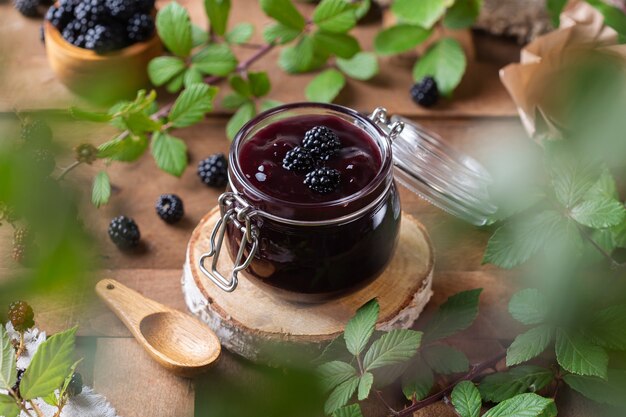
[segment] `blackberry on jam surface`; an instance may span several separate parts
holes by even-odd
[[[306,132],[302,145],[304,148],[309,150],[314,158],[322,160],[327,160],[338,151],[341,146],[341,142],[335,132],[324,126],[316,126]]]
[[[39,16],[39,0],[13,0],[13,4],[16,10],[18,10],[23,16],[30,17],[35,17]]]
[[[435,105],[438,101],[439,97],[439,92],[438,87],[436,81],[433,77],[427,76],[417,83],[411,88],[410,93],[412,98],[415,103],[424,107],[431,107]]]
[[[340,182],[340,174],[337,170],[325,167],[321,167],[306,174],[304,184],[314,191],[321,194],[326,194],[335,190],[338,186]]]
[[[83,387],[83,381],[81,373],[75,372],[72,376],[67,388],[67,392],[70,397],[73,397],[78,395],[82,393]]]
[[[228,167],[228,164],[224,154],[219,153],[210,156],[199,163],[197,173],[204,184],[211,187],[222,187],[226,185],[228,177],[227,171]]]
[[[314,166],[314,160],[309,150],[299,146],[296,147],[288,151],[283,159],[282,164],[283,168],[290,171],[302,172],[306,172],[311,170]]]
[[[139,243],[141,235],[137,225],[133,219],[125,216],[119,216],[111,220],[108,230],[109,237],[117,247],[124,250],[136,247]]]
[[[34,313],[32,308],[29,304],[24,301],[17,301],[10,304],[8,314],[9,319],[15,330],[19,332],[23,332],[33,327],[35,323],[34,322]]]
[[[129,20],[126,29],[128,40],[133,43],[138,42],[142,42],[147,40],[154,34],[155,24],[153,19],[150,15],[143,13],[135,13]]]
[[[173,194],[163,194],[158,199],[155,207],[157,213],[161,219],[170,224],[178,222],[184,215],[184,206],[182,200],[177,195]]]
[[[25,369],[17,369],[17,376],[16,381],[12,388],[11,388],[13,392],[17,395],[18,398],[21,398],[20,389],[19,391],[21,381],[25,372]]]

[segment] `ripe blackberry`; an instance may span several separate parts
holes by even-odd
[[[10,304],[8,314],[9,319],[15,330],[19,332],[23,332],[33,327],[35,323],[34,322],[34,313],[32,308],[29,304],[24,301],[17,301]]]
[[[127,0],[105,0],[104,4],[108,11],[111,17],[117,20],[124,21],[128,20],[130,18],[137,8],[135,2]]]
[[[83,381],[81,373],[75,372],[72,376],[67,388],[67,393],[70,397],[74,397],[78,395],[82,392],[83,388]]]
[[[45,19],[51,23],[55,27],[59,30],[63,30],[68,23],[74,18],[73,11],[63,6],[51,6],[48,10],[46,14]]]
[[[219,153],[210,156],[199,163],[197,170],[197,174],[205,185],[212,187],[222,187],[226,185],[228,177],[227,171],[228,165],[224,154]]]
[[[316,159],[323,160],[327,160],[338,151],[341,146],[341,142],[335,132],[324,126],[316,126],[306,132],[302,145],[302,146],[310,151],[312,156]]]
[[[140,239],[140,232],[137,225],[133,219],[125,216],[119,216],[111,220],[108,230],[109,237],[117,247],[123,250],[129,249],[138,246]]]
[[[23,124],[21,128],[21,137],[27,145],[40,148],[49,146],[52,140],[53,134],[51,128],[42,119],[34,119],[36,120],[29,121]]]
[[[297,146],[286,153],[282,163],[283,168],[290,171],[303,172],[309,171],[313,168],[314,164],[314,160],[309,150],[298,146]]]
[[[160,196],[155,205],[156,211],[160,218],[167,223],[172,224],[178,222],[184,215],[184,208],[183,201],[177,195],[171,194],[164,194]]]
[[[56,166],[55,156],[49,149],[43,148],[34,149],[31,154],[31,158],[38,173],[44,176],[50,175],[54,170]]]
[[[124,33],[119,26],[115,25],[106,26],[98,24],[95,27],[88,29],[85,35],[85,48],[96,51],[98,53],[104,53],[109,52],[123,48],[126,44]]]
[[[433,77],[427,76],[417,83],[411,88],[410,93],[412,98],[415,103],[424,107],[431,107],[435,105],[438,101],[439,97],[439,93],[437,83]]]
[[[59,6],[60,6],[68,10],[73,13],[76,7],[80,4],[82,0],[59,0]]]
[[[110,16],[109,12],[101,0],[84,0],[75,7],[74,11],[74,15],[83,25],[89,22],[99,23],[107,20]]]
[[[149,14],[154,10],[155,6],[155,0],[136,0],[136,11],[144,13]]]
[[[84,48],[85,44],[85,35],[88,29],[88,27],[83,26],[80,21],[75,19],[68,23],[62,32],[62,35],[65,40],[71,44],[78,47]]]
[[[76,161],[83,163],[90,164],[97,160],[98,154],[98,149],[94,146],[88,143],[84,143],[79,145],[74,148],[74,152]]]
[[[24,16],[29,17],[37,17],[40,15],[39,10],[39,0],[13,0],[13,4],[16,9]]]
[[[155,24],[153,19],[150,15],[142,13],[135,13],[129,20],[126,29],[128,39],[131,43],[142,42],[147,40],[154,34]]]
[[[335,190],[338,186],[340,182],[340,174],[337,170],[325,167],[321,167],[306,174],[304,184],[314,191],[321,194],[326,194]]]
[[[25,369],[17,369],[17,376],[16,381],[12,388],[12,390],[17,396],[17,397],[21,399],[20,391],[19,390],[21,381],[25,372]]]

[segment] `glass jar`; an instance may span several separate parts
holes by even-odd
[[[477,224],[485,222],[485,212],[496,209],[481,200],[480,187],[485,193],[489,177],[477,162],[448,148],[432,135],[410,121],[399,118],[388,119],[385,109],[378,108],[368,117],[342,106],[313,103],[296,103],[278,107],[261,114],[244,126],[234,139],[229,156],[229,188],[219,199],[221,215],[210,236],[211,250],[200,258],[200,268],[206,276],[223,290],[229,292],[236,289],[240,271],[257,284],[280,296],[294,301],[315,302],[355,290],[379,276],[391,259],[398,240],[401,218],[400,199],[394,176],[413,191],[445,209]],[[288,201],[265,193],[244,174],[241,163],[241,148],[264,129],[287,119],[311,116],[337,118],[359,129],[373,142],[380,153],[380,166],[373,178],[362,189],[336,200],[310,203]],[[234,269],[225,275],[216,268],[225,243],[233,261]],[[454,183],[442,187],[446,175],[451,176]],[[436,169],[427,166],[438,160]],[[204,264],[212,257],[210,268]],[[393,157],[396,153],[403,158]]]

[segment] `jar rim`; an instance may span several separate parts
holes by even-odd
[[[252,193],[262,200],[296,209],[327,208],[343,206],[360,199],[379,189],[391,171],[392,165],[391,143],[383,130],[369,118],[350,108],[335,104],[308,102],[296,102],[278,106],[261,113],[245,124],[235,136],[229,154],[230,169],[229,170],[229,180],[232,188],[233,181],[230,176],[234,175],[239,183],[247,187],[247,191]],[[285,111],[303,109],[307,108],[326,110],[338,114],[351,117],[371,129],[363,129],[368,136],[372,137],[371,131],[376,132],[377,136],[373,138],[381,154],[381,164],[378,171],[372,180],[362,189],[354,193],[339,199],[322,202],[306,203],[299,203],[281,199],[270,195],[262,191],[252,184],[243,173],[239,159],[240,146],[255,126],[262,121],[281,113]]]

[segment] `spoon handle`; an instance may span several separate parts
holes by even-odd
[[[142,337],[139,327],[141,320],[145,317],[156,312],[168,311],[169,309],[163,305],[147,298],[135,291],[127,287],[112,279],[104,279],[96,284],[96,293],[128,328],[137,337]]]

